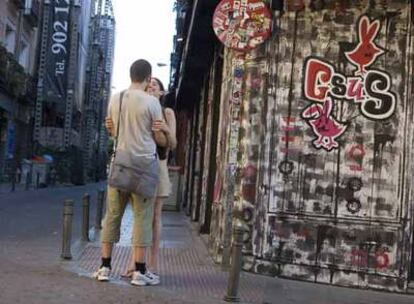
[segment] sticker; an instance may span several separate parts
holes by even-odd
[[[241,51],[248,51],[255,48],[269,37],[271,33],[272,16],[266,5],[262,0],[222,0],[216,8],[213,18],[213,28],[216,35],[223,44],[229,48]]]

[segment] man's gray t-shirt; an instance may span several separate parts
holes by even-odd
[[[117,149],[129,151],[133,155],[153,155],[156,151],[156,145],[152,131],[152,125],[155,120],[162,119],[162,110],[159,101],[154,97],[139,89],[130,89],[125,91],[123,98],[121,113],[120,130]],[[119,112],[120,93],[113,95],[108,106],[108,116],[112,119],[114,128],[114,134],[116,135],[117,131]]]

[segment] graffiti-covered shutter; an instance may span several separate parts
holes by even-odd
[[[335,284],[379,287],[393,289],[402,289],[402,279],[407,277],[411,230],[411,189],[412,119],[412,74],[411,9],[409,3],[401,0],[392,2],[374,1],[369,4],[337,1],[324,5],[316,5],[314,0],[304,10],[288,12],[278,21],[279,37],[275,38],[271,61],[275,71],[274,80],[269,85],[273,93],[274,111],[271,132],[269,166],[271,177],[268,182],[269,194],[265,252],[268,258],[282,265],[280,271],[282,275]]]

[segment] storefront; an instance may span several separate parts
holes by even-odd
[[[211,250],[216,261],[226,263],[228,259],[233,213],[237,207],[245,227],[244,269],[263,274],[344,286],[365,287],[405,292],[413,275],[413,216],[414,204],[412,192],[413,148],[413,108],[414,37],[411,1],[391,1],[293,1],[284,5],[284,11],[272,11],[273,34],[265,43],[245,53],[226,47],[221,63],[205,73],[201,102],[195,106],[189,126],[193,134],[186,140],[191,149],[187,159],[186,170],[189,212],[194,220],[206,221],[206,210],[210,210],[207,221],[211,221],[209,232]],[[222,69],[218,90],[215,69]],[[214,112],[219,114],[218,127],[214,127]],[[220,93],[219,110],[213,97]],[[259,1],[241,1],[249,4],[259,5]],[[229,6],[234,5],[240,1],[227,1]],[[213,58],[221,58],[218,51]],[[213,168],[207,159],[215,163]]]
[[[11,98],[5,95],[0,92],[0,180],[5,178],[7,174],[8,162],[9,159],[13,158],[13,155],[15,147],[15,126],[12,119],[15,108],[14,103]]]

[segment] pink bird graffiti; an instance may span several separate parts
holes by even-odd
[[[315,103],[306,108],[302,113],[302,116],[312,128],[314,133],[318,137],[312,142],[316,149],[320,149],[322,148],[328,151],[330,151],[339,147],[338,143],[336,139],[342,135],[347,129],[347,124],[339,122],[336,118],[331,115],[333,108],[333,103],[331,98],[327,98],[324,105],[319,104]]]

